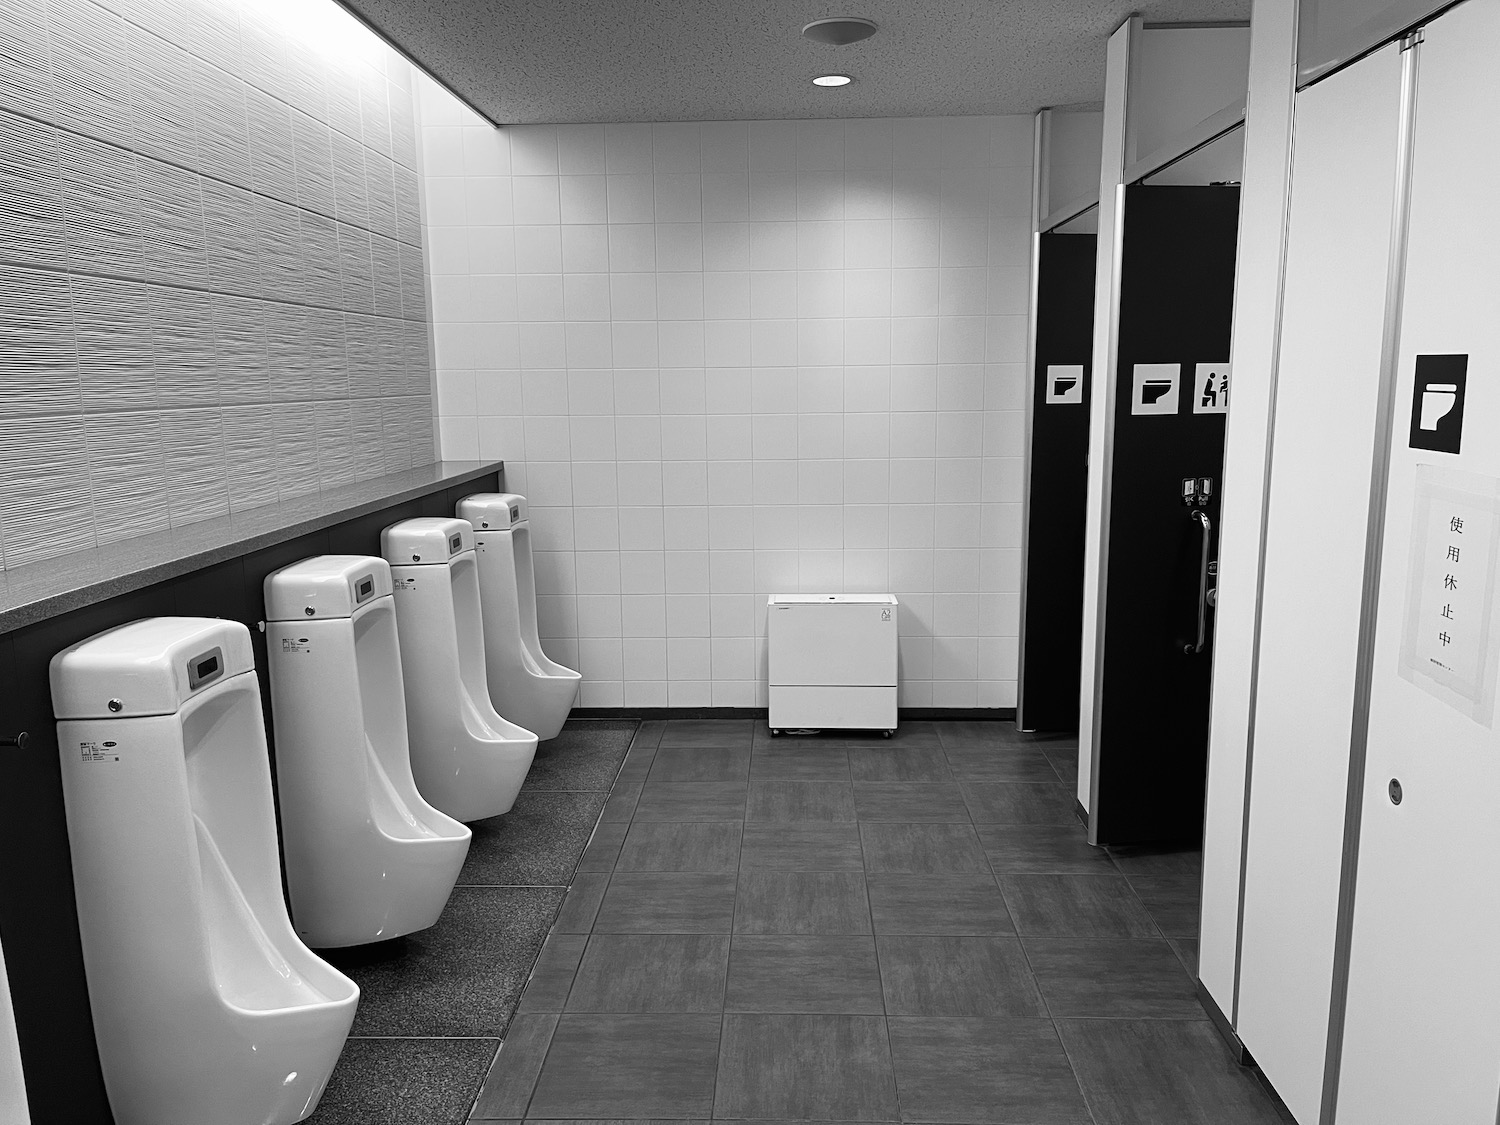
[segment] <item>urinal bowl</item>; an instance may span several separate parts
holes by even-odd
[[[558,735],[578,695],[582,675],[548,658],[539,639],[534,568],[524,496],[494,492],[466,497],[458,505],[458,515],[473,525],[479,576],[488,685],[492,702],[499,712],[535,733],[541,741]]]
[[[341,947],[389,939],[425,929],[438,921],[467,855],[472,833],[423,799],[411,771],[394,605],[386,595],[360,607],[351,617],[267,624],[283,841],[292,916],[298,934],[313,948]]]
[[[490,700],[481,627],[479,595],[471,528],[460,520],[410,520],[385,530],[382,550],[392,563],[413,777],[424,799],[451,817],[465,823],[509,812],[534,759],[537,735],[497,714]],[[412,548],[411,536],[431,530],[437,546]],[[428,560],[401,566],[394,560],[414,555]],[[451,536],[456,546],[452,551],[443,546]]]
[[[197,691],[173,714],[63,719],[57,726],[83,953],[101,1065],[117,1125],[292,1125],[315,1109],[351,1025],[359,993],[358,986],[314,955],[294,934],[283,903],[260,693],[253,671],[244,671]],[[67,681],[69,649],[53,660],[53,697],[60,714],[60,681]],[[216,621],[201,625],[239,631],[223,647],[241,646],[248,665],[249,637],[242,626]]]

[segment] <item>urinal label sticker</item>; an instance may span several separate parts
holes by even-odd
[[[393,578],[393,588],[396,590],[410,590],[416,588],[417,582],[416,578]]]
[[[81,760],[85,763],[96,762],[119,761],[117,742],[110,740],[105,741],[80,741]]]
[[[1046,404],[1081,404],[1083,400],[1083,377],[1084,369],[1082,365],[1048,365],[1046,369]]]
[[[310,652],[311,647],[309,638],[298,638],[284,637],[281,641],[281,652],[286,653],[297,653]]]
[[[1492,725],[1500,654],[1500,623],[1496,611],[1497,560],[1500,556],[1500,479],[1420,464],[1417,469],[1406,600],[1398,672],[1403,678],[1488,728]]]
[[[1181,364],[1135,364],[1133,370],[1132,415],[1176,415],[1178,411],[1181,374]]]
[[[1193,414],[1228,414],[1230,365],[1226,363],[1199,363],[1195,368],[1193,403]]]
[[[1468,355],[1450,354],[1446,355],[1420,355],[1416,357],[1412,408],[1409,439],[1409,448],[1456,454],[1460,453]]]

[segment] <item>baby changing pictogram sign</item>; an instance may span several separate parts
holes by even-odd
[[[1195,367],[1193,403],[1193,414],[1224,414],[1228,411],[1230,368],[1229,363],[1199,363]]]

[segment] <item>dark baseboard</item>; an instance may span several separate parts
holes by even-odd
[[[596,719],[617,718],[651,720],[694,719],[744,719],[767,720],[768,708],[761,707],[574,707],[569,716],[579,719]],[[997,721],[1014,722],[1015,708],[918,708],[898,708],[898,719],[902,721]]]

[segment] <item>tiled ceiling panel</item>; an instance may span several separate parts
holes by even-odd
[[[720,0],[716,3],[650,0],[341,0],[497,124],[1007,114],[1097,101],[1103,94],[1105,39],[1134,10],[1152,22],[1217,22],[1249,19],[1250,0],[979,0],[868,0],[843,6],[785,0]],[[820,46],[799,37],[805,22],[838,14],[873,19],[881,29],[872,39],[845,47]],[[835,91],[813,88],[810,78],[831,71],[854,75],[855,84]]]

